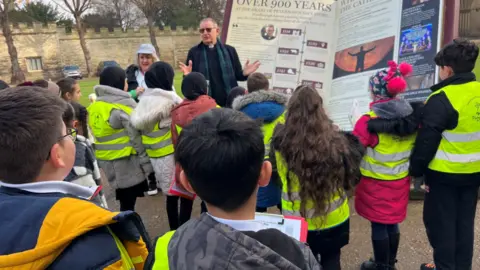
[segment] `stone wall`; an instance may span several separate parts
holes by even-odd
[[[58,28],[53,24],[43,27],[39,23],[29,27],[21,24],[13,29],[15,46],[18,52],[20,64],[26,75],[27,79],[31,80],[41,78],[56,80],[61,77],[61,70],[64,65],[78,65],[86,73],[85,62],[78,35],[75,31],[67,33],[64,28]],[[148,29],[141,28],[136,31],[132,29],[124,33],[120,28],[110,32],[106,29],[100,29],[100,32],[94,32],[93,29],[88,29],[86,35],[87,46],[89,47],[94,73],[100,61],[115,60],[124,68],[135,61],[135,52],[141,43],[150,43]],[[157,42],[160,49],[160,58],[176,67],[178,61],[185,61],[188,50],[200,40],[195,29],[184,29],[178,26],[176,30],[165,29],[156,31]],[[0,80],[10,81],[10,60],[4,39],[2,35],[0,45]],[[27,66],[27,59],[33,57],[42,57],[43,71],[30,71]]]

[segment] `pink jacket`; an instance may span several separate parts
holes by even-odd
[[[360,182],[355,191],[355,208],[358,214],[363,217],[372,222],[387,224],[395,224],[403,222],[406,218],[410,187],[410,176],[400,179],[392,181],[384,181],[362,176]],[[399,117],[405,117],[409,116],[413,113],[413,109],[404,101],[393,99],[371,104],[371,109],[375,111],[378,117],[382,119],[382,114],[388,114],[387,118],[380,120],[384,123],[389,121],[388,119],[398,119],[393,121],[398,121]],[[366,147],[374,148],[379,142],[379,138],[376,132],[369,131],[368,124],[371,119],[369,115],[363,115],[357,122],[354,129],[353,134],[357,136],[362,144]],[[394,107],[398,110],[398,106],[389,106],[393,102],[406,107],[400,112],[389,112],[388,109]],[[395,118],[391,117],[394,114]]]

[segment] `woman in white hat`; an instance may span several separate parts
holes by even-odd
[[[141,44],[139,48],[136,53],[137,63],[129,66],[126,70],[127,80],[128,86],[128,90],[131,96],[138,102],[138,96],[143,93],[146,88],[147,88],[145,84],[144,75],[148,70],[151,65],[155,62],[159,60],[154,47],[150,44]]]

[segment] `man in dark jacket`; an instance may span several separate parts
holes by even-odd
[[[433,92],[427,101],[424,108],[420,128],[410,162],[410,174],[414,177],[425,177],[426,191],[423,217],[428,238],[433,248],[433,255],[435,264],[424,264],[421,269],[434,269],[438,270],[453,269],[472,269],[472,264],[474,233],[474,224],[480,179],[480,85],[472,72],[480,50],[474,43],[465,40],[455,40],[440,51],[434,59],[439,69],[442,82],[432,87]]]
[[[188,53],[186,63],[180,63],[180,67],[184,74],[186,75],[193,71],[202,73],[207,79],[209,83],[209,88],[208,95],[214,98],[219,106],[225,106],[227,97],[230,90],[238,85],[237,81],[246,81],[249,75],[257,70],[261,63],[257,61],[251,64],[248,60],[243,68],[242,67],[236,49],[233,47],[222,43],[218,38],[219,32],[218,24],[212,18],[208,18],[201,21],[199,30],[202,39],[201,43],[191,48]]]

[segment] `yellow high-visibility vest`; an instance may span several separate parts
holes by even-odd
[[[429,98],[435,95],[443,92],[446,96],[455,110],[458,112],[458,124],[453,130],[445,130],[442,134],[442,138],[435,156],[429,165],[429,169],[440,172],[462,174],[480,173],[480,82],[469,82],[469,83],[458,85],[449,85],[433,93]]]
[[[375,148],[368,147],[360,166],[361,174],[364,176],[381,180],[396,180],[404,178],[409,175],[409,159],[415,142],[416,134],[411,134],[413,135],[403,137],[382,133],[377,133],[379,141]],[[373,118],[377,117],[375,113],[372,111],[367,114]]]
[[[175,231],[171,231],[160,237],[159,237],[156,243],[155,248],[155,260],[152,269],[155,270],[166,270],[170,269],[169,266],[168,246],[172,237],[173,237]]]
[[[111,111],[115,109],[120,110],[130,115],[133,109],[127,106],[120,104],[109,103],[104,101],[97,101],[88,107],[89,121],[88,119],[89,125],[94,136],[96,158],[99,160],[109,161],[127,157],[137,153],[130,142],[130,138],[124,128],[120,129],[115,129],[110,126],[109,121]]]
[[[265,123],[262,127],[262,131],[264,136],[265,152],[265,159],[269,159],[270,149],[270,145],[274,130],[278,123],[279,124],[284,124],[285,122],[285,113],[283,113],[283,114],[272,122],[269,123]]]
[[[146,150],[147,155],[151,158],[157,158],[164,157],[170,155],[174,153],[174,148],[172,142],[172,133],[170,127],[160,129],[157,123],[151,132],[142,135],[142,143]]]
[[[329,206],[327,210],[327,214],[323,216],[319,216],[315,214],[315,207],[313,201],[309,200],[306,203],[306,212],[303,216],[300,211],[301,207],[301,199],[299,194],[300,190],[300,186],[298,178],[293,172],[289,172],[285,162],[283,158],[279,152],[275,152],[276,158],[277,170],[282,183],[282,214],[286,216],[296,216],[305,218],[308,224],[308,230],[325,230],[340,225],[349,219],[349,208],[347,195],[345,192],[333,195],[329,202]],[[290,186],[288,185],[287,178],[287,173],[289,174]]]

